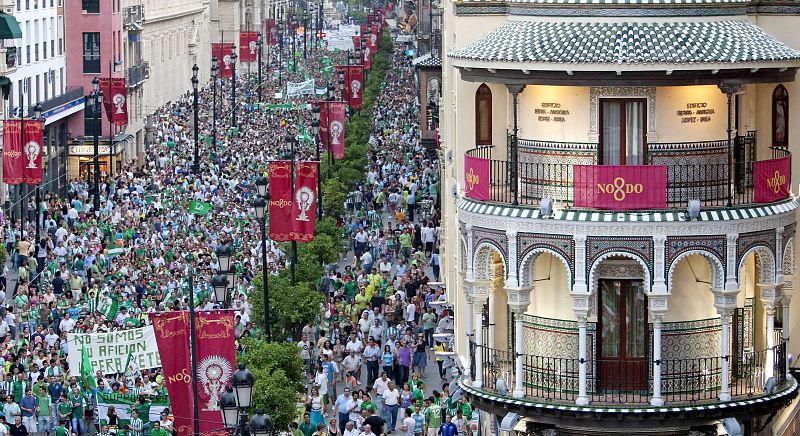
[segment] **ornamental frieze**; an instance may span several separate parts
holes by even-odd
[[[765,230],[756,232],[745,233],[739,234],[737,245],[737,265],[740,265],[744,255],[746,253],[751,249],[759,246],[768,248],[771,254],[774,256],[776,252],[776,235],[774,230]]]
[[[586,244],[587,274],[591,267],[597,259],[606,254],[616,252],[624,252],[636,255],[642,259],[646,263],[650,273],[651,281],[653,276],[653,268],[654,248],[652,238],[620,237],[611,238],[609,237],[588,237]]]
[[[522,260],[535,250],[546,250],[555,252],[561,255],[568,263],[568,272],[571,274],[574,269],[574,259],[575,245],[573,237],[568,235],[529,233],[519,233],[517,237],[517,244],[519,253],[516,260],[518,267],[518,271],[522,272]],[[569,277],[571,282],[573,277]]]
[[[723,267],[723,272],[727,273],[727,265],[726,261],[727,255],[727,243],[725,235],[715,235],[713,236],[694,236],[690,237],[678,236],[672,236],[667,238],[666,249],[665,278],[668,274],[669,268],[678,257],[685,252],[697,250],[704,251],[718,258]]]

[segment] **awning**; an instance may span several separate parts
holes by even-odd
[[[18,23],[15,17],[11,15],[4,13],[0,13],[0,39],[14,39],[22,37],[22,33]]]
[[[8,77],[4,76],[0,76],[0,86],[6,85],[10,85],[12,83],[10,79]]]

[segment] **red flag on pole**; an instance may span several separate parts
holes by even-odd
[[[277,31],[275,19],[265,19],[265,43],[271,45],[277,44]]]
[[[338,160],[344,158],[345,129],[346,113],[345,115],[346,103],[342,102],[329,102],[329,146],[333,154],[333,158]]]
[[[217,57],[219,68],[219,76],[223,78],[228,78],[232,77],[232,61],[231,56],[233,53],[233,46],[229,43],[212,43],[212,55]]]
[[[220,399],[232,379],[235,359],[235,349],[234,328],[235,324],[233,311],[217,311],[215,312],[201,312],[196,314],[197,328],[196,332],[197,358],[198,397],[200,416],[200,430],[202,435],[228,436],[228,432],[224,428],[220,404]]]
[[[128,124],[127,102],[126,95],[126,87],[124,78],[100,78],[100,88],[103,93],[103,103],[107,117],[114,125],[120,126]]]
[[[243,62],[252,62],[257,60],[257,48],[258,32],[240,32],[239,60]]]
[[[350,88],[349,77],[349,66],[335,66],[337,80],[342,77],[344,81],[344,87],[342,93],[342,100],[349,101]]]
[[[23,141],[21,123],[19,120],[5,120],[3,128],[3,183],[14,185],[23,183]]]
[[[151,313],[150,319],[155,331],[156,340],[160,354],[165,357],[162,361],[162,369],[170,399],[172,412],[175,418],[175,428],[179,435],[188,435],[193,433],[193,404],[189,349],[189,315],[187,311],[175,312]]]
[[[292,221],[294,228],[292,239],[299,242],[308,242],[314,239],[314,233],[317,193],[318,162],[297,162],[295,165],[294,198],[294,202],[292,206]]]
[[[329,107],[328,102],[321,101],[317,103],[320,109],[320,135],[321,144],[324,150],[327,151],[329,150]]]
[[[24,135],[23,140],[24,142],[22,151],[24,155],[22,162],[24,164],[23,171],[23,180],[25,184],[37,185],[41,183],[42,179],[42,158],[43,122],[40,120],[25,120],[23,125]]]
[[[278,242],[283,242],[292,240],[292,232],[293,226],[291,217],[292,213],[291,173],[292,167],[291,162],[287,161],[272,161],[268,165],[270,198],[269,209],[269,236],[271,240]]]
[[[363,68],[360,64],[355,66],[350,66],[349,72],[350,82],[350,93],[349,97],[350,105],[353,109],[358,109],[362,107],[363,99]]]

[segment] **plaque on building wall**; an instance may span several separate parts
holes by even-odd
[[[709,104],[705,102],[692,102],[686,104],[686,108],[676,111],[676,115],[679,117],[681,124],[708,123],[712,121],[712,117],[715,113],[715,109],[711,108]]]
[[[562,107],[561,103],[551,102],[541,102],[538,108],[534,108],[534,113],[538,122],[566,122],[566,119],[570,114],[569,110]]]

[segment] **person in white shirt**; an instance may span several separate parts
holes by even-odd
[[[361,432],[359,436],[375,436],[373,432],[372,434],[371,427],[369,424],[367,424],[363,426],[363,431]]]
[[[360,379],[360,373],[361,361],[354,351],[349,351],[349,355],[345,356],[342,362],[342,366],[348,371],[355,376],[356,380]],[[359,386],[361,384],[359,380],[358,382]]]
[[[342,436],[357,436],[359,435],[359,431],[354,427],[354,423],[351,421],[347,421],[346,426],[345,424],[345,429]]]
[[[411,408],[407,408],[405,412],[405,418],[400,426],[400,430],[403,431],[406,436],[414,436],[415,424],[415,420],[411,417],[412,411],[411,413]]]
[[[381,395],[383,400],[383,416],[386,421],[386,425],[387,433],[391,433],[394,432],[397,419],[399,404],[400,392],[396,387],[395,382],[390,380],[388,383],[386,388]],[[376,387],[378,383],[376,380]]]
[[[76,321],[73,319],[71,319],[69,313],[65,313],[65,318],[60,321],[59,326],[60,331],[65,332],[71,332],[73,329],[75,325]]]
[[[410,303],[406,305],[405,310],[405,319],[408,324],[410,324],[415,320],[416,310],[416,305]]]

